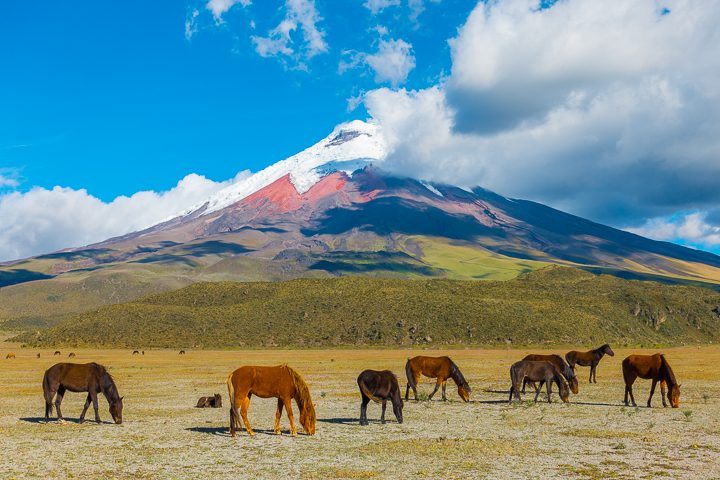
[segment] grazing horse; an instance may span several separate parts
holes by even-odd
[[[62,354],[61,353],[60,351],[55,351],[54,354],[54,356],[58,356]]]
[[[104,366],[96,363],[81,364],[65,363],[58,363],[48,369],[45,373],[43,380],[43,389],[46,406],[44,418],[48,419],[52,410],[52,400],[57,392],[55,404],[59,421],[64,421],[60,408],[63,397],[66,391],[77,392],[89,392],[85,404],[79,419],[80,423],[84,422],[85,413],[92,401],[95,413],[95,422],[101,423],[98,411],[98,393],[103,393],[108,401],[110,414],[117,425],[122,423],[122,417],[123,403],[113,379]]]
[[[71,352],[70,354],[69,352],[68,358],[75,358],[76,356],[77,355],[73,352]]]
[[[579,390],[577,378],[574,371],[559,355],[551,354],[546,355],[540,354],[530,354],[523,358],[524,361],[546,361],[551,363],[556,366],[566,379],[573,394],[578,394]],[[525,388],[527,383],[531,384],[535,390],[542,389],[543,383],[542,381],[537,388],[534,383],[526,378],[523,380],[522,393],[525,393]]]
[[[134,350],[132,353],[132,355],[139,355],[139,351],[138,350]]]
[[[666,383],[668,388],[667,394],[667,398],[673,408],[679,408],[680,387],[670,366],[663,354],[656,354],[652,355],[631,355],[624,359],[622,363],[623,375],[626,386],[624,400],[625,405],[628,406],[628,393],[634,407],[636,404],[632,389],[633,384],[637,378],[651,379],[652,383],[649,397],[647,403],[647,407],[651,407],[651,402],[658,380],[661,385],[661,395],[663,407],[667,407],[665,396],[665,389]]]
[[[316,414],[309,389],[301,375],[286,364],[275,366],[244,366],[237,369],[228,376],[227,383],[230,401],[230,434],[235,437],[236,428],[241,428],[240,420],[241,416],[249,435],[255,435],[248,420],[247,413],[252,395],[254,394],[261,398],[278,398],[274,432],[280,434],[280,421],[283,407],[285,407],[290,423],[292,437],[297,435],[294,419],[291,400],[294,399],[300,411],[300,423],[307,434],[311,435],[315,433]]]
[[[552,363],[545,361],[527,361],[523,360],[513,364],[510,369],[511,385],[508,404],[512,402],[513,394],[518,401],[521,401],[520,392],[520,388],[522,383],[525,378],[533,382],[545,382],[547,389],[547,393],[548,403],[551,403],[551,387],[552,383],[557,383],[561,400],[567,404],[569,396],[569,388],[560,370]],[[541,389],[537,387],[534,401],[537,402]]]
[[[6,356],[6,359],[15,359],[16,357],[14,353],[13,352],[9,352]]]
[[[196,408],[222,408],[222,399],[220,394],[216,393],[214,396],[202,397],[198,400]]]
[[[586,366],[590,366],[590,372],[589,383],[597,383],[596,374],[596,370],[597,366],[604,355],[614,356],[614,353],[608,344],[604,344],[604,345],[594,350],[585,352],[573,351],[568,352],[565,356],[565,358],[572,369],[574,369],[575,365]]]
[[[448,378],[452,378],[455,382],[458,388],[458,395],[466,402],[470,400],[471,389],[461,372],[454,362],[448,356],[438,357],[417,356],[407,360],[406,367],[406,372],[408,383],[406,389],[405,400],[408,400],[409,395],[409,391],[412,387],[416,401],[418,400],[417,385],[421,375],[431,378],[437,379],[435,388],[428,398],[430,401],[441,385],[442,387],[442,400],[446,402],[446,384]]]
[[[402,412],[403,406],[403,402],[397,377],[394,373],[388,370],[381,371],[369,370],[365,370],[358,376],[357,381],[360,391],[362,399],[360,414],[360,425],[368,425],[367,414],[367,406],[370,400],[382,404],[381,424],[385,424],[386,401],[390,398],[393,408],[393,412],[399,424],[403,424],[403,417]]]
[[[185,350],[180,350],[179,353],[179,355],[184,355],[186,354]]]

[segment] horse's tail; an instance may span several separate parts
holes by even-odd
[[[235,436],[235,432],[236,426],[239,426],[240,418],[239,413],[237,409],[237,405],[235,395],[235,390],[233,382],[233,376],[234,372],[231,372],[227,378],[227,382],[229,398],[230,406],[230,432],[231,436]]]
[[[408,384],[412,388],[416,390],[417,386],[415,382],[415,376],[411,363],[411,359],[408,358],[405,367]]]
[[[43,380],[43,393],[45,401],[45,417],[48,418],[52,412],[52,394],[49,375],[49,370],[47,370],[44,375]]]
[[[376,397],[375,397],[373,393],[369,390],[362,380],[359,384],[361,390],[363,394],[371,400],[377,403],[381,402],[379,401],[381,400]]]

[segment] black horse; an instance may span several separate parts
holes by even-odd
[[[360,425],[368,425],[367,414],[367,406],[370,400],[382,403],[382,408],[381,423],[385,424],[385,416],[387,399],[391,399],[394,413],[399,424],[403,424],[403,414],[402,416],[403,403],[397,378],[395,374],[388,370],[381,371],[369,370],[364,370],[358,377],[357,381],[360,391],[362,399],[360,414]]]
[[[596,349],[587,352],[571,351],[566,354],[565,358],[570,367],[574,370],[575,365],[586,366],[590,366],[590,383],[597,383],[596,374],[596,369],[600,361],[604,355],[614,356],[614,353],[608,344],[604,344],[604,345]]]
[[[98,393],[104,393],[110,407],[109,411],[116,424],[122,424],[122,417],[123,403],[113,379],[104,366],[94,363],[83,364],[59,363],[46,370],[43,380],[43,389],[46,406],[44,418],[48,419],[52,410],[52,401],[56,394],[55,404],[59,421],[64,421],[60,408],[63,397],[66,391],[77,392],[89,392],[79,420],[81,424],[84,420],[85,414],[92,401],[95,413],[95,422],[101,423],[98,411]]]

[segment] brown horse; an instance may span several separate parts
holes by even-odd
[[[442,400],[446,402],[446,384],[448,378],[452,378],[455,382],[458,388],[458,395],[466,402],[470,401],[471,389],[461,372],[454,362],[448,356],[438,357],[417,356],[407,360],[406,367],[406,374],[408,382],[406,389],[405,401],[409,396],[409,391],[412,387],[416,401],[418,400],[417,385],[421,375],[431,378],[437,379],[435,388],[428,398],[430,401],[441,385],[442,387]]]
[[[530,354],[523,358],[524,361],[546,361],[551,363],[556,366],[566,379],[573,394],[578,394],[579,390],[578,381],[574,371],[559,355],[553,354],[549,354],[545,355],[541,354]],[[525,388],[527,383],[531,384],[535,390],[542,389],[543,384],[542,380],[537,388],[534,383],[526,378],[523,380],[522,393],[525,393]]]
[[[41,358],[41,354],[39,353],[37,353],[36,358],[39,358],[37,359]]]
[[[666,383],[668,388],[667,397],[672,407],[679,408],[680,387],[670,366],[663,354],[655,354],[653,355],[631,355],[624,359],[622,363],[623,375],[626,386],[624,400],[625,405],[628,406],[628,393],[634,407],[636,404],[632,389],[633,384],[637,378],[652,379],[652,383],[649,397],[646,405],[651,408],[651,402],[658,380],[661,385],[661,395],[663,407],[667,407],[665,396],[665,389]]]
[[[564,356],[573,371],[576,365],[585,366],[590,366],[590,372],[589,383],[597,383],[596,374],[596,370],[597,366],[604,355],[614,356],[614,353],[608,344],[604,344],[604,345],[596,349],[587,352],[571,351]]]
[[[569,388],[561,372],[554,364],[544,361],[523,361],[515,362],[510,368],[511,386],[510,390],[509,403],[512,403],[513,394],[519,402],[521,401],[520,392],[520,388],[522,383],[525,378],[534,382],[545,382],[547,389],[547,395],[548,403],[551,403],[551,384],[555,382],[558,386],[560,398],[567,403],[569,396]],[[534,402],[537,402],[541,389],[537,388]]]
[[[59,421],[64,421],[60,408],[63,397],[66,391],[77,392],[89,392],[79,420],[81,424],[84,420],[85,414],[92,401],[95,413],[95,422],[101,423],[98,411],[98,393],[103,393],[108,401],[110,414],[117,425],[122,423],[122,417],[123,403],[113,379],[104,366],[94,363],[83,364],[59,363],[46,370],[43,380],[43,389],[46,406],[44,418],[48,419],[52,410],[52,400],[57,392],[55,404]]]
[[[201,396],[196,405],[196,408],[222,408],[222,399],[220,394],[217,393],[213,395],[215,396],[202,397]]]
[[[139,351],[138,350],[134,350],[132,353],[132,355],[139,355]]]
[[[312,436],[315,432],[316,416],[309,389],[300,374],[285,364],[271,367],[261,366],[244,366],[237,369],[228,376],[227,383],[230,401],[230,433],[234,437],[236,428],[240,428],[240,416],[244,422],[248,435],[255,435],[248,420],[247,413],[252,395],[254,394],[261,398],[269,398],[273,397],[278,399],[274,432],[280,434],[280,419],[284,405],[290,422],[291,432],[293,436],[297,435],[294,419],[291,400],[294,399],[300,411],[300,422],[306,433]],[[237,413],[240,406],[240,414]]]
[[[15,359],[16,357],[14,353],[13,352],[9,352],[6,356],[6,359]]]
[[[69,352],[68,358],[75,358],[76,356],[77,355],[73,352],[71,352],[70,354]]]
[[[62,354],[61,353],[60,351],[55,351],[54,354],[54,356],[58,356]]]
[[[367,406],[370,400],[382,404],[381,424],[385,424],[385,416],[387,399],[391,399],[394,413],[399,424],[403,424],[403,402],[397,377],[394,373],[388,370],[381,371],[369,370],[365,370],[358,376],[357,381],[362,398],[360,416],[360,425],[368,425],[367,414]]]
[[[185,350],[180,350],[179,353],[179,355],[184,355],[186,354]]]

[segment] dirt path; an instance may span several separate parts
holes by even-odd
[[[370,427],[358,426],[359,400],[355,378],[363,368],[391,369],[397,373],[404,393],[404,361],[416,352],[379,350],[274,351],[190,351],[183,357],[172,351],[146,351],[145,356],[132,356],[130,351],[106,350],[76,350],[76,362],[96,361],[108,366],[125,398],[124,425],[76,424],[85,395],[67,393],[62,408],[70,423],[45,422],[41,385],[43,371],[55,362],[67,360],[67,352],[54,357],[51,351],[23,350],[0,343],[0,478],[62,477],[147,478],[215,478],[240,475],[261,478],[415,478],[424,477],[485,478],[720,478],[720,372],[710,365],[720,365],[720,347],[665,349],[682,387],[681,409],[662,409],[658,390],[653,409],[622,407],[623,387],[620,362],[630,351],[617,350],[614,358],[605,357],[598,370],[598,385],[587,385],[588,369],[579,369],[580,395],[570,397],[573,404],[507,404],[508,366],[528,352],[518,350],[465,350],[424,352],[452,355],[473,388],[472,403],[461,403],[454,387],[447,386],[450,402],[406,402],[403,425],[396,424],[389,408],[389,424],[379,425],[380,406],[369,405]],[[228,409],[193,409],[198,397],[220,392],[227,406],[226,374],[242,364],[274,364],[288,362],[304,375],[312,390],[318,417],[316,436],[289,437],[287,417],[283,417],[283,436],[272,435],[275,401],[253,398],[249,416],[258,435],[252,439],[243,433],[233,439],[227,433]],[[649,391],[649,381],[636,384],[636,397],[643,405]],[[102,420],[111,421],[104,398],[100,403]],[[433,387],[427,381],[420,386],[426,395]],[[16,360],[4,360],[9,350],[16,352]]]

